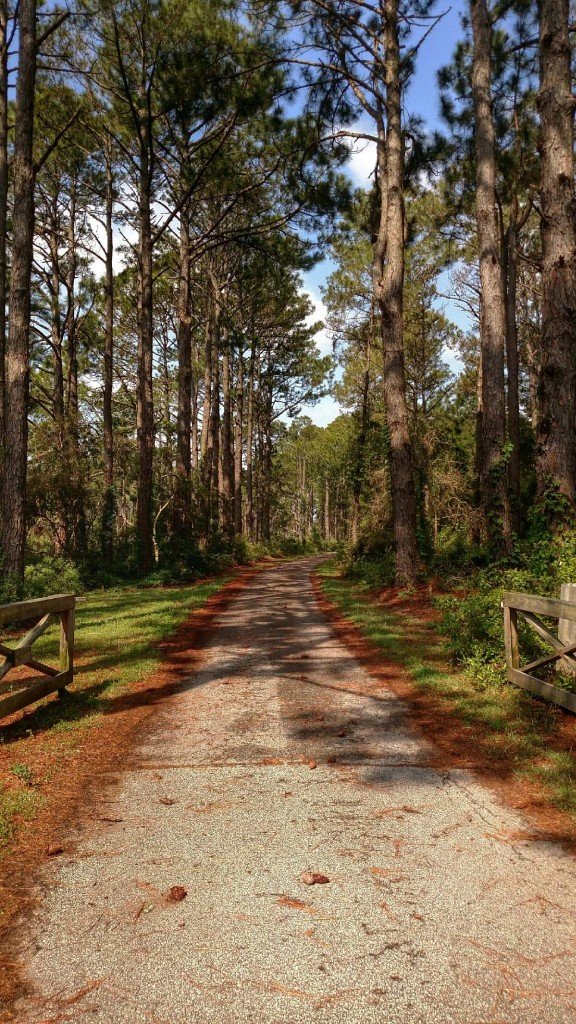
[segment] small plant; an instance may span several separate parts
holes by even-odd
[[[32,772],[29,766],[24,763],[16,763],[11,766],[11,773],[27,785],[32,784]]]

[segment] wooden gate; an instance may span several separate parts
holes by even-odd
[[[38,620],[13,647],[0,642],[0,654],[5,660],[0,666],[0,719],[56,691],[62,691],[73,679],[74,636],[76,596],[68,594],[24,601],[0,606],[0,626]],[[60,619],[60,655],[58,668],[47,665],[33,657],[32,646],[45,631],[56,616]],[[31,677],[6,682],[5,678],[9,672],[19,666],[28,666],[45,678]]]
[[[573,675],[576,668],[576,642],[564,643],[550,629],[539,616],[571,622],[576,622],[576,604],[570,601],[512,592],[508,592],[503,595],[504,630],[508,681],[549,700],[562,707],[576,713],[576,694],[533,675],[534,671],[558,661],[562,661]],[[522,617],[531,629],[552,648],[554,652],[521,666],[520,661],[518,633],[518,614]]]

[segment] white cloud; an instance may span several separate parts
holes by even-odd
[[[313,306],[313,310],[306,320],[307,325],[311,326],[320,321],[325,325],[328,313],[327,308],[322,298],[309,287],[304,287],[302,290]],[[332,350],[332,343],[327,330],[323,325],[317,332],[315,338],[316,345],[321,355],[331,354]]]
[[[347,167],[350,174],[356,184],[366,188],[370,187],[373,183],[373,178],[376,162],[376,146],[375,142],[362,140],[350,140],[351,144],[350,148],[351,154]],[[360,125],[354,130],[362,130]]]

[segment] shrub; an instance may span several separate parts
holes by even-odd
[[[63,557],[56,556],[51,558],[47,557],[36,563],[26,567],[24,583],[24,597],[29,598],[42,597],[58,593],[80,593],[83,589],[80,571],[74,563]]]
[[[82,578],[79,570],[75,564],[64,557],[45,557],[33,564],[26,567],[23,581],[14,575],[7,575],[0,582],[0,603],[11,603],[25,599],[38,598],[60,593],[81,593],[83,589]]]

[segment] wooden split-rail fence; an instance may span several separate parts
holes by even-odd
[[[507,680],[576,714],[576,694],[550,681],[539,678],[534,672],[558,662],[567,676],[576,676],[576,600],[567,600],[568,593],[572,597],[576,596],[576,587],[572,585],[563,585],[562,598],[558,599],[507,591],[503,596],[504,630],[507,672]],[[552,648],[552,653],[522,665],[519,650],[518,621],[519,615],[534,632]],[[558,636],[553,633],[551,627],[542,621],[542,617],[559,620]]]
[[[37,620],[14,645],[0,644],[0,655],[5,658],[0,667],[0,719],[5,717],[27,706],[56,691],[62,692],[72,681],[74,669],[74,639],[76,596],[69,594],[64,594],[0,605],[0,626],[11,626],[21,622],[30,623]],[[57,617],[60,622],[60,638],[59,667],[53,667],[35,659],[33,652],[33,645]],[[27,666],[41,675],[10,680],[5,679],[11,671],[21,666]]]

